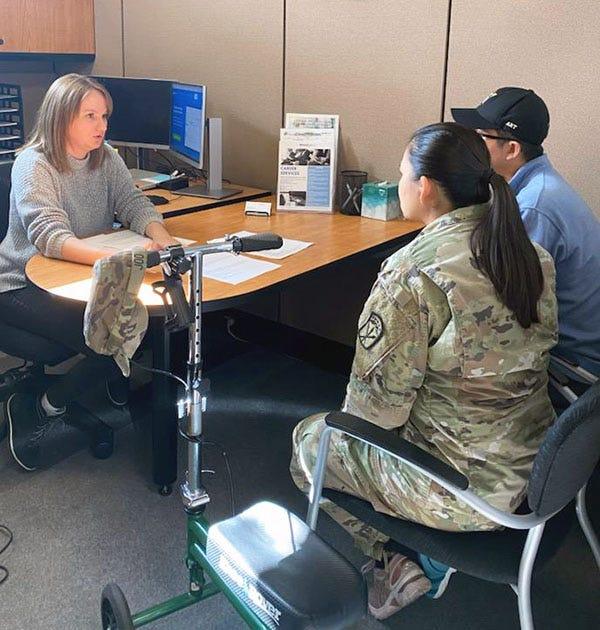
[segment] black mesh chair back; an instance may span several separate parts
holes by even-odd
[[[573,499],[577,493],[588,481],[600,456],[600,382],[594,385],[560,415],[554,424],[548,431],[535,459],[528,487],[528,501],[530,509],[541,516],[549,515],[558,510]]]
[[[11,179],[12,161],[8,162],[0,163],[0,243],[4,238],[8,229],[9,211],[9,202]]]

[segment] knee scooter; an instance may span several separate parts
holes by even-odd
[[[101,611],[103,630],[130,630],[141,627],[222,592],[249,627],[256,629],[279,628],[341,628],[355,623],[366,613],[366,587],[363,579],[349,562],[329,546],[313,531],[317,519],[310,526],[285,508],[271,502],[261,501],[235,517],[209,525],[203,513],[210,499],[202,481],[203,412],[206,407],[208,383],[201,374],[202,262],[204,255],[219,252],[249,252],[282,247],[282,238],[266,232],[245,238],[234,237],[223,242],[186,248],[175,246],[163,251],[148,253],[148,267],[162,263],[164,279],[159,285],[171,321],[190,330],[187,372],[187,398],[185,404],[185,430],[180,431],[188,445],[188,470],[180,491],[187,516],[187,545],[186,564],[189,575],[189,587],[187,592],[132,615],[123,592],[115,583],[108,584],[102,592]],[[183,290],[181,275],[190,270],[188,301]]]

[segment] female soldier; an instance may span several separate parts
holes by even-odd
[[[86,346],[83,335],[84,304],[66,301],[38,288],[28,281],[25,274],[25,264],[36,253],[90,265],[111,252],[87,244],[83,239],[91,235],[110,230],[115,216],[125,226],[152,239],[153,246],[162,248],[174,243],[152,205],[134,186],[130,175],[120,156],[104,142],[108,119],[112,110],[112,100],[105,88],[89,77],[71,74],[58,78],[50,87],[42,103],[32,135],[13,164],[8,232],[0,247],[0,318],[11,326],[35,333],[65,347],[66,354],[83,353],[86,357],[53,384],[40,396],[31,391],[13,395],[7,405],[11,451],[17,462],[28,471],[70,455],[73,428],[64,422],[68,419],[67,405],[96,383],[114,383],[119,377],[119,372],[112,358],[96,354]]]
[[[553,263],[546,251],[530,242],[521,221],[516,201],[506,181],[491,169],[489,152],[477,133],[450,122],[421,128],[412,138],[402,158],[399,194],[404,216],[426,224],[419,237],[385,261],[360,317],[356,351],[343,409],[400,435],[468,476],[471,488],[496,508],[513,511],[521,504],[534,458],[545,431],[555,418],[546,390],[548,353],[558,339]],[[332,435],[325,485],[367,499],[378,511],[447,531],[489,530],[496,526],[450,495],[426,477],[388,455],[350,437]],[[384,619],[432,588],[419,566],[398,554],[384,554],[384,569],[377,569],[368,602],[373,615]],[[296,485],[307,492],[325,414],[304,419],[294,430],[291,470]],[[378,561],[388,538],[330,504],[328,512],[349,530],[360,547]],[[449,578],[449,567],[433,567],[428,558],[422,558],[422,566],[432,578]],[[439,596],[448,579],[433,585],[432,596]]]

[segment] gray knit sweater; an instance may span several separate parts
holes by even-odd
[[[161,216],[141,192],[135,188],[126,166],[116,151],[105,145],[105,159],[99,168],[90,170],[87,158],[81,161],[69,157],[72,172],[59,173],[40,152],[30,147],[19,154],[12,168],[8,232],[0,245],[0,293],[26,286],[25,265],[32,256],[39,252],[46,256],[59,258],[64,241],[70,237],[84,238],[111,229],[114,215],[124,226],[143,235],[149,222],[162,221]]]

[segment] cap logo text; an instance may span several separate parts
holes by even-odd
[[[513,122],[509,121],[505,123],[505,126],[510,128],[511,129],[517,129],[518,127],[518,125]]]

